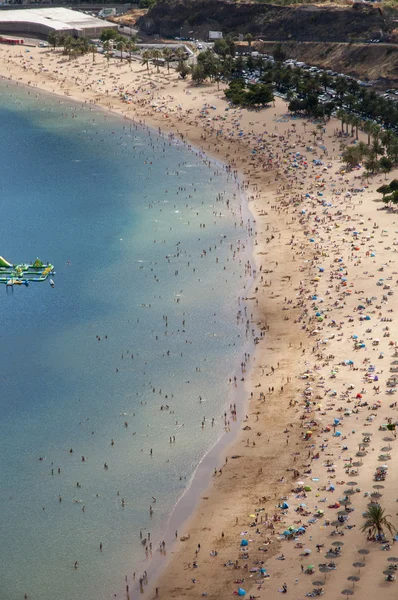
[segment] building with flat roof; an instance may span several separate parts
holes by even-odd
[[[74,37],[95,38],[99,37],[104,29],[108,28],[117,29],[117,24],[102,20],[92,16],[73,10],[65,8],[26,8],[28,9],[10,10],[4,10],[0,11],[0,33],[23,35],[27,37],[46,39],[50,32],[70,34]]]

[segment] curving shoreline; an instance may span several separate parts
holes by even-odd
[[[23,60],[16,49],[0,50],[0,71],[4,76],[60,94],[68,90],[67,97],[96,104],[180,137],[203,152],[222,160],[240,175],[256,222],[254,253],[257,275],[248,295],[247,306],[253,305],[250,327],[259,333],[260,341],[251,359],[250,388],[253,394],[243,426],[251,428],[241,432],[230,453],[241,458],[229,459],[202,497],[201,502],[178,536],[190,533],[190,540],[173,542],[167,562],[167,570],[144,590],[152,598],[158,586],[160,598],[199,598],[204,591],[209,598],[228,598],[239,585],[233,582],[244,575],[246,590],[259,598],[279,598],[279,590],[285,581],[301,599],[311,587],[312,578],[301,574],[302,556],[277,533],[299,517],[291,511],[286,515],[276,506],[281,498],[288,495],[291,506],[297,508],[300,500],[290,491],[298,479],[292,469],[311,482],[315,474],[314,492],[305,498],[312,516],[330,479],[348,482],[341,443],[324,428],[346,401],[360,412],[345,415],[347,447],[354,454],[367,425],[368,410],[354,399],[363,386],[362,372],[339,368],[333,382],[341,405],[337,409],[328,389],[331,369],[347,354],[355,356],[350,335],[357,330],[365,337],[378,337],[377,353],[369,343],[370,355],[384,384],[383,370],[376,358],[380,350],[390,359],[389,339],[383,337],[386,306],[382,307],[370,335],[361,322],[348,321],[347,314],[356,314],[355,291],[363,298],[379,292],[365,272],[374,274],[391,260],[394,232],[389,232],[392,217],[383,212],[376,213],[374,190],[384,180],[377,176],[368,188],[352,174],[339,174],[339,141],[333,120],[321,135],[327,154],[322,154],[317,141],[316,156],[306,149],[311,146],[313,125],[284,118],[285,108],[282,100],[262,113],[245,113],[236,109],[225,116],[225,103],[215,86],[194,89],[174,76],[147,76],[144,69],[133,70],[143,88],[135,104],[127,105],[118,99],[120,94],[84,88],[73,80],[77,65],[66,60],[61,79],[51,70],[52,52],[36,50],[32,54],[46,66],[35,74],[24,69]],[[380,579],[380,566],[385,554],[371,552],[371,569],[361,572],[360,598],[370,598],[381,589],[385,598],[394,598],[394,587],[386,587]],[[242,531],[251,527],[255,507],[264,509],[252,532],[255,547],[236,571],[221,566],[227,561],[235,562],[241,553],[239,546]],[[349,543],[348,556],[369,544],[359,529],[366,500],[358,493],[357,512],[349,516],[356,528],[346,532]],[[354,250],[347,227],[352,224],[370,231],[379,245],[371,263],[365,233],[360,243],[366,250]],[[347,565],[329,575],[324,598],[334,598],[346,585],[345,569],[354,561],[343,559]],[[361,491],[371,489],[375,456],[368,450],[362,462],[365,467],[354,477]],[[330,528],[322,524],[312,527],[305,541],[315,554],[315,542],[329,544]],[[355,292],[349,295],[336,285],[339,281],[333,265],[335,258],[341,258]],[[243,564],[266,557],[271,578],[261,582],[258,574],[251,576]],[[326,443],[334,457],[334,471],[322,471],[319,462],[327,451],[319,446]],[[389,513],[394,514],[394,475],[387,491],[382,494]],[[375,410],[377,425],[393,413],[386,402]],[[311,418],[317,422],[309,444],[303,440],[303,426]],[[203,103],[216,106],[217,121],[201,117]],[[313,316],[313,297],[323,296],[321,311],[328,319]],[[305,401],[308,377],[313,382],[313,401],[309,408]],[[321,171],[310,163],[314,156],[331,165]],[[383,445],[383,435],[373,428],[375,451]],[[109,81],[121,80],[116,64],[107,75]],[[319,265],[323,264],[330,278],[319,276]],[[309,157],[304,166],[302,158],[291,160],[296,153]],[[276,562],[276,553],[284,553],[286,561]],[[356,186],[364,191],[344,196]],[[353,385],[354,393],[346,395],[348,382]],[[322,204],[324,196],[333,206],[329,209]],[[336,498],[330,493],[325,508]],[[260,541],[267,549],[256,549]],[[282,519],[272,521],[271,513]],[[174,94],[174,101],[163,99]],[[198,569],[191,567],[197,559]],[[214,549],[218,556],[209,556]]]

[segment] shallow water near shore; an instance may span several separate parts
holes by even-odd
[[[148,565],[139,533],[150,531],[154,553],[172,509],[202,457],[224,432],[224,416],[234,395],[228,379],[237,373],[245,347],[245,328],[237,323],[238,297],[245,282],[244,263],[248,256],[242,244],[247,236],[240,224],[240,200],[234,184],[220,167],[206,162],[188,149],[99,110],[4,83],[0,83],[0,139],[4,150],[0,183],[2,215],[1,255],[15,264],[40,258],[56,265],[55,289],[45,283],[9,290],[1,286],[2,326],[0,331],[2,362],[2,391],[0,395],[0,497],[2,542],[0,552],[0,599],[17,600],[26,592],[31,599],[50,600],[106,599],[124,589],[124,575],[140,574]]]

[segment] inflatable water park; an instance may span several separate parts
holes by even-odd
[[[55,274],[54,270],[54,266],[49,263],[45,264],[38,258],[31,264],[12,264],[0,256],[0,282],[7,286],[22,285],[28,286],[32,282],[42,282],[47,280],[50,276]],[[54,287],[54,281],[50,278],[49,282],[52,287]]]

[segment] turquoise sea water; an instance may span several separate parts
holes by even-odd
[[[1,371],[0,412],[0,600],[19,600],[26,592],[31,600],[101,600],[122,595],[125,575],[140,574],[148,565],[138,532],[151,533],[155,552],[172,509],[204,454],[223,433],[223,414],[233,395],[228,379],[235,374],[244,350],[244,330],[237,322],[237,298],[245,282],[242,243],[246,235],[240,224],[240,201],[234,185],[220,167],[206,164],[198,155],[112,115],[4,83],[0,82],[0,140],[2,151],[0,184],[1,234],[0,254],[13,263],[41,259],[57,265],[54,290],[46,283],[10,290],[0,286],[1,325],[0,330]],[[159,410],[168,403],[170,410]]]

